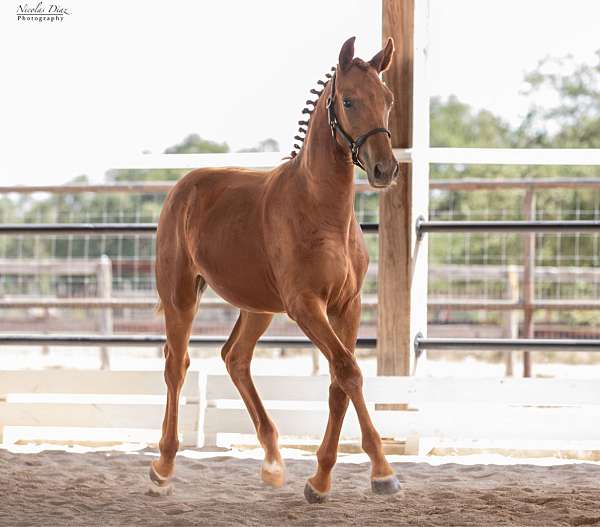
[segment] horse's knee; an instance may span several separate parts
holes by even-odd
[[[362,390],[363,378],[362,373],[355,358],[351,355],[339,357],[334,357],[332,368],[336,382],[343,391],[348,395],[357,390]]]

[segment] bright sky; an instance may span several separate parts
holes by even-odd
[[[20,0],[3,0],[0,9],[0,184],[60,184],[85,171],[98,181],[105,167],[94,164],[98,158],[140,154],[145,149],[157,154],[193,131],[209,139],[228,142],[233,149],[252,146],[266,137],[274,137],[285,151],[290,148],[302,107],[316,81],[336,62],[341,43],[350,36],[357,35],[356,52],[367,59],[381,47],[381,0],[292,1],[272,0],[157,0],[61,0],[72,13],[63,23],[17,22],[16,13]],[[431,0],[430,63],[431,94],[454,95],[476,107],[488,108],[516,123],[526,107],[520,93],[524,71],[532,70],[543,56],[571,54],[591,62],[594,50],[599,48],[600,0]]]

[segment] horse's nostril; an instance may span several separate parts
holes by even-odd
[[[382,181],[386,181],[390,182],[397,176],[399,168],[397,163],[392,164],[391,162],[379,162],[375,164],[373,171],[373,176],[375,180]]]

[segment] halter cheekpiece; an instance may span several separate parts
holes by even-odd
[[[352,162],[361,169],[366,170],[359,158],[360,148],[366,141],[369,137],[378,133],[384,133],[391,138],[391,132],[386,128],[381,127],[373,129],[359,136],[354,141],[349,134],[344,131],[339,122],[335,111],[336,89],[336,73],[334,72],[331,79],[331,93],[328,98],[326,104],[328,113],[329,125],[331,129],[332,137],[336,139],[336,133],[339,133],[342,138],[348,145],[350,149],[352,157]]]

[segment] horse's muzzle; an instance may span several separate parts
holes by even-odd
[[[381,161],[376,163],[372,171],[368,175],[369,182],[373,187],[380,188],[388,187],[398,177],[399,171],[399,167],[396,160],[390,160],[388,161]]]

